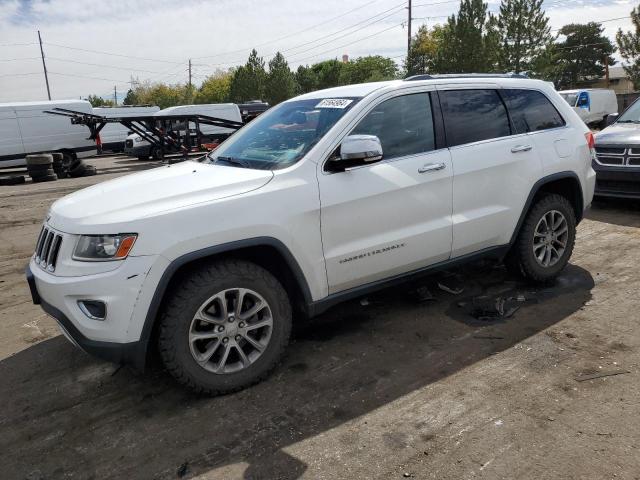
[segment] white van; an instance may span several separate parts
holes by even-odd
[[[193,115],[198,114],[242,123],[241,114],[238,105],[231,103],[224,104],[213,104],[185,105],[170,107],[156,112],[153,116],[170,116]],[[160,160],[166,152],[162,151],[159,147],[153,148],[151,144],[137,134],[132,134],[126,138],[124,152],[128,155],[137,157],[140,159],[146,159],[150,157]],[[224,139],[234,132],[234,129],[202,124],[199,129],[203,135],[210,138]],[[179,129],[184,130],[184,127]]]
[[[583,121],[588,125],[595,125],[604,127],[604,122],[609,114],[618,113],[618,106],[616,96],[614,90],[604,89],[578,89],[574,90],[569,90],[559,91],[560,94],[578,114]]]
[[[62,100],[56,101],[22,102],[0,103],[0,167],[8,167],[25,165],[25,156],[29,154],[47,152],[61,152],[68,158],[83,158],[95,155],[98,151],[94,140],[89,139],[90,132],[85,125],[72,125],[68,117],[48,114],[43,112],[58,107],[92,114],[92,107],[88,101],[76,100]]]
[[[119,123],[107,123],[101,130],[99,134],[101,142],[102,151],[123,152],[125,141],[130,132],[128,128]],[[113,117],[126,117],[151,115],[161,109],[157,106],[120,106],[116,107],[93,107],[93,114],[110,118]]]

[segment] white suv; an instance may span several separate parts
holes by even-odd
[[[546,82],[506,76],[469,75],[428,77],[346,86],[310,93],[279,104],[238,131],[205,159],[163,167],[102,183],[57,200],[50,209],[27,273],[34,301],[57,320],[68,338],[87,352],[109,360],[143,367],[151,346],[157,347],[167,369],[182,383],[200,392],[212,394],[237,390],[265,377],[281,357],[289,340],[293,315],[313,316],[342,301],[441,268],[483,257],[504,259],[509,266],[534,281],[549,281],[567,264],[574,245],[576,225],[593,198],[595,174],[590,165],[594,154],[593,136],[571,107]]]

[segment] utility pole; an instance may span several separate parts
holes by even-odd
[[[117,86],[114,85],[114,106],[118,106],[117,95]]]
[[[189,87],[189,91],[191,91],[192,83],[192,66],[191,59],[189,59],[188,66],[189,81],[188,82]]]
[[[38,36],[41,53],[42,62],[47,90],[48,98],[48,100],[51,100],[50,88],[49,86],[48,75],[45,61],[45,57],[43,52],[43,48],[40,31],[38,29]]]
[[[412,16],[412,0],[408,0],[408,24],[407,22],[408,28],[407,51],[407,55],[408,57],[410,51],[411,45],[411,38]]]
[[[608,89],[610,86],[609,67],[609,64],[608,57],[606,54],[604,60],[605,66],[605,70],[606,88]]]

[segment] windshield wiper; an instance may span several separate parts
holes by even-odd
[[[215,158],[215,163],[220,162],[218,161],[227,163],[231,165],[238,166],[244,168],[251,168],[248,163],[242,160],[227,156],[219,156]]]

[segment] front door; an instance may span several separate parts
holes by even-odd
[[[436,149],[431,94],[425,92],[398,96],[385,100],[373,107],[350,133],[375,135],[379,137],[383,150],[383,161],[337,173],[322,171],[319,175],[322,238],[330,294],[404,273],[448,259],[450,255],[452,235],[452,169],[449,150],[445,148]]]

